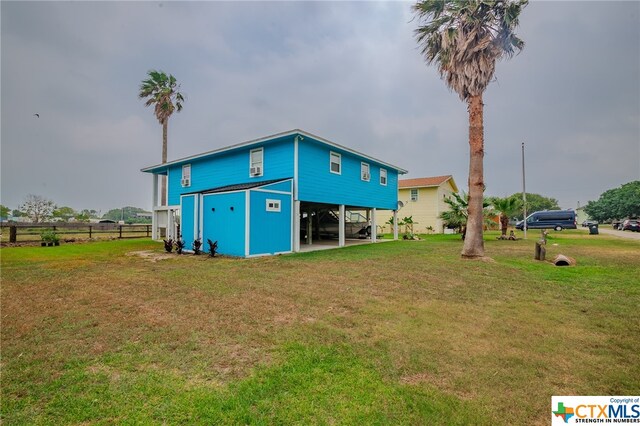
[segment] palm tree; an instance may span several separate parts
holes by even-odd
[[[527,0],[510,1],[506,0],[484,1],[480,0],[421,0],[412,7],[420,24],[415,31],[417,41],[428,64],[436,64],[439,72],[446,85],[468,104],[470,157],[469,176],[469,214],[467,222],[468,236],[465,240],[461,257],[471,258],[484,256],[482,205],[484,188],[483,169],[484,144],[483,127],[483,94],[489,83],[493,80],[496,60],[511,57],[524,47],[524,42],[515,35],[514,31],[518,24],[518,18],[522,9],[526,6]]]
[[[147,72],[148,78],[141,82],[138,95],[140,99],[146,99],[145,106],[149,106],[154,105],[154,113],[163,128],[162,163],[166,163],[167,159],[167,141],[168,121],[173,112],[182,110],[183,95],[179,92],[180,86],[173,75],[168,75],[161,71],[151,70]],[[161,205],[166,205],[166,177],[163,175],[161,189]]]
[[[468,218],[469,195],[463,192],[462,195],[456,193],[452,193],[452,197],[445,198],[443,201],[449,205],[449,210],[442,212],[439,216],[444,222],[447,227],[455,227],[462,235],[462,239],[466,241]],[[487,208],[491,205],[487,200],[483,200],[482,205],[483,225],[491,226],[492,224],[491,218],[492,214]]]
[[[502,238],[506,238],[506,235],[509,222],[509,218],[515,215],[519,210],[521,208],[522,202],[519,198],[513,197],[499,198],[492,198],[491,203],[496,210],[500,212],[500,216],[501,230]]]

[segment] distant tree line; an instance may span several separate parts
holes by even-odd
[[[145,210],[140,208],[129,206],[110,210],[102,216],[99,210],[89,209],[76,210],[68,206],[57,206],[55,202],[40,195],[29,194],[25,198],[24,202],[17,207],[19,208],[12,210],[8,206],[0,205],[0,220],[5,221],[12,218],[28,217],[32,223],[39,223],[51,221],[65,221],[88,222],[93,219],[108,219],[116,222],[122,220],[126,223],[151,223],[151,219]],[[140,215],[145,212],[147,215]]]
[[[640,181],[633,181],[622,185],[618,188],[608,190],[601,194],[598,200],[588,202],[584,209],[588,216],[592,219],[602,222],[626,218],[636,218],[640,216]]]

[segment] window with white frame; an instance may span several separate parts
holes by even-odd
[[[257,148],[259,149],[254,149],[250,151],[250,177],[256,177],[263,176],[264,168],[263,162],[264,152],[264,148]]]
[[[330,172],[333,173],[337,174],[341,174],[341,155],[337,153],[331,152],[330,153]]]
[[[269,212],[280,212],[281,210],[281,204],[280,200],[270,199],[266,199],[266,211]]]
[[[361,180],[366,181],[370,181],[370,165],[366,163],[362,162],[361,165]]]
[[[418,201],[418,189],[411,189],[410,192],[410,198],[412,202],[414,202]]]
[[[381,168],[380,171],[380,185],[386,186],[387,184],[387,170]]]
[[[188,164],[182,166],[182,170],[181,185],[183,187],[189,187],[191,183],[191,166],[192,165]]]

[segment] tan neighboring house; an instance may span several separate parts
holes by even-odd
[[[398,211],[398,219],[411,216],[414,223],[413,231],[417,234],[426,233],[444,233],[444,225],[442,220],[438,218],[441,212],[448,210],[449,206],[444,201],[444,199],[450,197],[452,193],[459,191],[452,175],[429,177],[399,180],[399,189],[398,200],[403,203],[403,207]],[[386,211],[381,212],[381,222],[387,220]],[[404,232],[404,227],[400,227],[400,233]],[[430,226],[434,231],[428,230]],[[390,217],[392,212],[388,212]]]

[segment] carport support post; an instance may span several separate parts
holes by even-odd
[[[377,242],[377,236],[376,215],[376,208],[372,208],[374,209],[371,209],[371,242]]]
[[[293,252],[300,252],[300,201],[295,200],[293,204],[294,209],[293,216],[294,223],[293,224]]]
[[[345,245],[345,205],[339,205],[339,247],[344,247]]]
[[[397,210],[394,210],[393,213],[393,238],[394,240],[398,240],[398,223]]]

